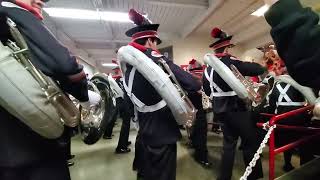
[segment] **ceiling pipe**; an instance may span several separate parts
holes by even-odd
[[[200,25],[201,25],[209,19],[215,11],[222,7],[223,3],[224,3],[230,0],[216,0],[212,2],[212,3],[209,7],[200,17],[193,20],[190,24],[190,25],[185,28],[184,29],[181,34],[183,39],[187,37],[192,33],[196,31]]]

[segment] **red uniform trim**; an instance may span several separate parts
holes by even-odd
[[[138,32],[132,35],[132,41],[134,41],[138,39],[150,37],[154,37],[159,38],[157,31],[154,31],[150,30],[148,31],[144,31]]]
[[[214,55],[219,58],[222,57],[229,55],[228,53],[218,53]]]
[[[134,42],[130,42],[129,45],[132,46],[137,49],[143,52],[147,51],[147,48],[139,44]]]
[[[232,45],[230,40],[227,40],[222,42],[218,44],[217,44],[212,47],[213,50],[221,48],[227,46]]]
[[[19,0],[16,0],[15,3],[17,5],[27,10],[36,16],[39,20],[43,20],[43,18],[42,14],[41,14],[33,7]]]
[[[134,42],[130,42],[128,45],[132,46],[137,49],[143,52],[147,51],[147,48],[146,47]],[[162,54],[157,50],[152,49],[154,50],[152,51],[155,51],[160,54]]]
[[[86,76],[86,75],[84,71],[80,71],[82,72],[73,75],[69,75],[68,78],[71,82],[78,82],[87,77]]]

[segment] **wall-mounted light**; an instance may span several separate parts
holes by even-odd
[[[259,17],[263,16],[269,9],[269,5],[265,5],[261,7],[252,13],[251,15]]]
[[[88,10],[78,9],[55,8],[44,8],[44,11],[48,13],[50,17],[67,18],[73,19],[92,20],[102,20],[107,21],[126,22],[131,22],[128,16],[128,13],[117,12],[101,11]]]

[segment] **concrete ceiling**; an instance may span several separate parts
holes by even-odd
[[[159,31],[162,39],[165,45],[170,45],[173,41],[191,36],[204,36],[211,39],[210,32],[213,27],[219,27],[229,33],[234,35],[233,41],[246,49],[255,47],[264,43],[272,41],[269,35],[270,29],[263,17],[257,17],[249,15],[263,5],[263,0],[52,0],[46,5],[49,7],[58,7],[95,10],[123,12],[128,12],[129,8],[134,8],[141,12],[148,13],[148,17],[155,23],[161,24]],[[115,50],[131,40],[125,36],[125,31],[134,26],[132,23],[126,23],[99,21],[77,20],[58,18],[47,17],[45,22],[49,28],[57,37],[62,43],[69,47],[71,52],[84,58],[91,64],[103,71],[107,70],[101,66],[101,63],[110,62],[115,56]],[[320,4],[319,0],[302,0],[306,5],[318,8],[320,13]]]
[[[164,42],[182,38],[181,37],[181,28],[187,26],[190,19],[196,18],[202,14],[209,6],[208,0],[124,0],[51,0],[47,5],[47,7],[58,7],[78,9],[97,10],[103,11],[126,12],[130,9],[133,8],[141,12],[147,13],[149,18],[155,23],[161,24],[159,29],[161,38]],[[127,23],[85,20],[79,20],[59,18],[54,18],[50,17],[46,22],[51,25],[52,29],[61,31],[73,42],[75,49],[82,51],[90,63],[101,69],[101,62],[111,62],[111,59],[115,57],[115,50],[123,45],[128,43],[131,40],[125,36],[125,32],[135,26],[131,23]]]

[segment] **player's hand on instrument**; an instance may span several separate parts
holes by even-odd
[[[80,102],[80,104],[83,108],[87,109],[91,109],[90,108],[95,106],[98,105],[101,100],[101,96],[97,93],[93,91],[89,90],[88,91],[89,100],[85,102]]]

